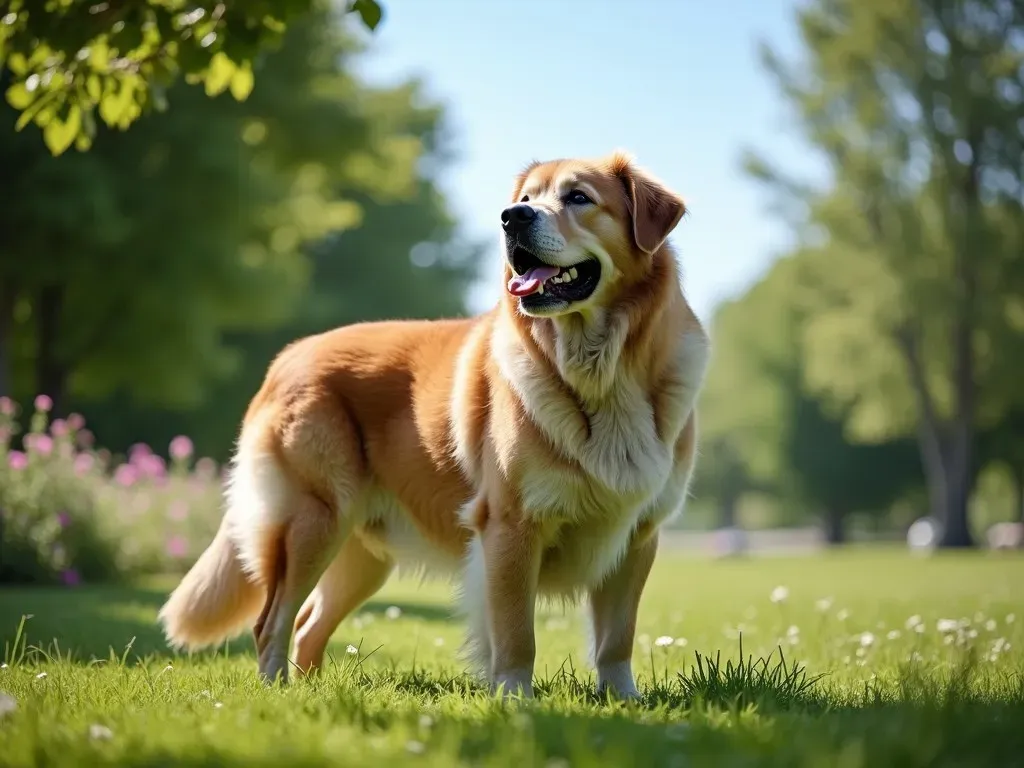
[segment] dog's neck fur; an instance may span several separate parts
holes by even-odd
[[[627,358],[634,370],[645,370],[650,367],[652,350],[659,346],[654,343],[671,330],[662,321],[670,304],[682,296],[678,281],[678,270],[674,255],[665,245],[653,258],[657,266],[642,286],[636,286],[611,307],[602,307],[552,318],[533,318],[521,316],[513,306],[508,306],[535,346],[534,354],[541,354],[557,373],[562,382],[583,401],[596,406],[614,387]],[[641,303],[632,298],[639,295],[648,296],[647,301]]]

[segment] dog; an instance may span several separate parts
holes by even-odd
[[[659,529],[683,507],[695,463],[697,434],[695,407],[711,351],[708,337],[682,293],[676,255],[667,240],[687,210],[682,199],[621,151],[598,159],[533,162],[516,177],[510,203],[500,214],[505,250],[504,293],[491,310],[472,318],[367,322],[342,327],[292,343],[277,355],[248,408],[230,466],[224,519],[212,542],[166,601],[159,615],[170,645],[181,649],[208,646],[253,627],[260,674],[268,681],[287,681],[289,663],[305,674],[320,668],[329,639],[340,622],[381,588],[397,564],[462,575],[461,608],[468,626],[465,655],[497,695],[531,697],[535,653],[534,609],[539,597],[588,601],[599,692],[623,699],[639,697],[631,666],[638,604],[657,552]]]

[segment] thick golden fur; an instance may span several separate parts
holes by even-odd
[[[602,268],[597,290],[577,306],[549,316],[529,315],[508,292],[491,311],[472,319],[355,324],[298,341],[279,354],[247,411],[233,464],[222,530],[160,612],[169,640],[177,646],[198,647],[222,640],[253,621],[261,674],[285,678],[290,658],[302,672],[320,667],[328,640],[340,621],[381,587],[396,564],[461,573],[471,657],[495,688],[530,695],[534,656],[534,606],[539,595],[589,600],[599,686],[626,697],[637,695],[630,664],[638,601],[656,554],[658,529],[684,502],[697,448],[694,403],[707,365],[708,340],[680,290],[676,259],[665,240],[684,214],[683,201],[619,153],[594,161],[556,161],[531,165],[515,180],[512,201],[526,197],[539,213],[555,264],[596,256]],[[582,188],[594,202],[580,210],[562,202],[567,188]]]

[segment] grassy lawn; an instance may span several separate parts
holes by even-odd
[[[494,701],[464,675],[455,657],[462,627],[448,615],[448,586],[399,579],[339,628],[326,674],[279,690],[260,687],[248,638],[215,653],[173,658],[164,647],[153,617],[170,584],[153,582],[132,588],[10,589],[0,590],[0,643],[7,643],[6,666],[1,671],[0,758],[0,765],[179,764],[525,766],[768,765],[832,766],[1019,765],[1024,761],[1024,557],[956,554],[916,560],[899,551],[852,550],[826,556],[714,561],[664,552],[644,599],[634,660],[646,701],[630,708],[597,700],[584,654],[583,613],[545,610],[538,616],[539,700],[526,704]],[[15,634],[24,613],[28,651],[15,651]],[[696,663],[697,654],[720,658],[720,664]],[[775,667],[782,644],[787,667]]]

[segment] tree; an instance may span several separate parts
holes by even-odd
[[[18,130],[33,122],[42,130],[45,143],[56,156],[72,145],[87,150],[96,136],[97,116],[108,127],[124,130],[148,111],[164,111],[170,102],[166,90],[182,75],[189,83],[202,83],[209,97],[229,89],[235,99],[245,99],[254,85],[254,71],[263,55],[280,43],[288,25],[316,13],[317,0],[251,0],[233,5],[219,0],[111,0],[107,3],[77,0],[10,0],[0,22],[0,72],[6,67],[15,78],[5,89],[8,103],[21,113],[16,124]],[[345,4],[345,12],[356,14],[371,31],[382,20],[382,8],[376,0],[353,0]]]
[[[897,440],[876,445],[854,445],[846,436],[843,413],[834,411],[806,388],[804,372],[807,362],[802,341],[809,319],[819,310],[820,299],[807,280],[807,268],[813,254],[801,250],[779,259],[767,274],[739,298],[720,307],[713,324],[714,356],[701,404],[703,452],[714,466],[696,487],[719,500],[726,523],[731,524],[740,497],[751,492],[767,493],[783,503],[821,517],[828,542],[839,543],[844,539],[843,520],[852,512],[882,513],[916,483],[920,470],[911,443]]]
[[[80,405],[90,420],[105,425],[97,431],[104,444],[121,450],[141,438],[160,446],[183,431],[191,435],[199,453],[226,460],[247,404],[260,385],[272,357],[293,340],[345,324],[380,319],[441,317],[464,315],[466,290],[483,261],[481,244],[460,239],[456,220],[428,167],[442,168],[449,157],[443,110],[425,102],[420,84],[414,82],[388,90],[364,94],[364,114],[375,128],[376,137],[404,137],[403,144],[415,152],[422,172],[412,180],[412,189],[356,193],[353,198],[362,212],[359,226],[332,234],[308,246],[311,277],[301,299],[287,319],[271,328],[230,333],[224,340],[240,361],[231,374],[213,383],[203,403],[183,413],[129,403],[126,419],[124,398]]]
[[[819,312],[807,332],[807,381],[812,391],[846,412],[846,425],[855,438],[868,443],[915,433],[926,475],[932,512],[943,522],[943,545],[971,545],[966,511],[975,473],[975,436],[980,420],[999,421],[1006,402],[1005,368],[990,358],[1021,360],[1021,214],[1024,137],[1024,49],[1015,42],[1024,31],[1024,9],[1017,3],[989,0],[817,0],[799,11],[798,22],[806,57],[790,66],[766,49],[765,59],[811,142],[830,163],[831,186],[818,190],[787,178],[756,157],[747,165],[755,175],[804,203],[799,222],[806,240],[817,248],[816,291],[828,297],[829,309]]]
[[[259,85],[244,104],[222,97],[211,99],[180,83],[171,88],[179,107],[163,116],[147,115],[125,136],[100,127],[92,152],[55,158],[24,134],[0,130],[0,161],[8,188],[19,190],[0,211],[0,283],[8,300],[0,309],[0,358],[12,363],[14,390],[22,396],[45,390],[61,410],[67,395],[92,401],[113,395],[159,406],[198,407],[214,382],[239,366],[238,350],[226,343],[226,334],[276,326],[288,316],[305,287],[311,267],[302,245],[357,225],[363,212],[354,195],[397,200],[415,193],[420,146],[417,136],[373,122],[367,102],[371,95],[344,71],[345,62],[358,48],[319,2],[310,16],[292,26],[280,49],[269,56]],[[17,119],[8,108],[0,116],[8,125]]]

